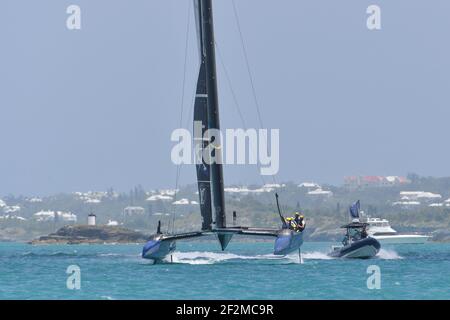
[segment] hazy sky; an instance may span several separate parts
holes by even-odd
[[[35,195],[82,190],[103,190],[109,187],[125,192],[137,184],[150,188],[174,186],[176,169],[170,159],[170,132],[179,126],[182,90],[185,38],[190,0],[70,0],[2,0],[0,6],[0,195],[15,194]],[[278,179],[297,181],[311,180],[339,184],[345,175],[403,175],[412,171],[424,175],[449,176],[450,72],[450,1],[400,0],[395,1],[331,0],[236,0],[265,128],[280,128],[281,142],[281,161]],[[257,126],[256,113],[231,3],[227,0],[214,0],[217,42],[248,126]],[[187,124],[198,64],[193,14],[191,18],[183,124]],[[221,118],[223,128],[236,128],[242,126],[221,66],[218,61]],[[260,183],[257,168],[253,166],[227,167],[225,171],[225,183]],[[75,3],[82,8],[82,31],[69,31],[66,27],[66,7]],[[366,26],[366,9],[371,3],[380,5],[382,12],[382,31],[369,31]],[[194,183],[194,168],[187,166],[182,169],[181,184]]]

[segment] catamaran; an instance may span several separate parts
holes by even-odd
[[[206,133],[212,129],[220,130],[218,95],[215,52],[214,27],[213,23],[212,0],[194,0],[195,13],[197,29],[200,63],[194,108],[194,124],[201,121],[202,127],[202,132],[194,132],[194,146],[196,155],[201,155],[210,152],[216,161],[207,161],[201,156],[197,156],[196,166],[200,211],[202,219],[202,226],[200,231],[176,234],[163,233],[161,229],[161,222],[158,223],[157,231],[144,246],[142,253],[143,258],[152,260],[156,263],[169,257],[175,250],[177,241],[213,235],[217,236],[222,250],[226,249],[233,235],[258,236],[275,237],[275,242],[273,254],[282,256],[298,251],[301,262],[301,253],[300,249],[303,242],[303,232],[290,228],[281,212],[277,194],[276,198],[278,211],[282,224],[281,229],[267,228],[241,227],[228,227],[226,221],[223,171],[221,157],[222,157],[221,142],[219,137],[208,137],[204,138]]]

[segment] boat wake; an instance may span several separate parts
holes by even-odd
[[[100,257],[115,257],[126,256],[128,255],[117,253],[98,253],[100,254],[96,254]],[[131,254],[130,256],[132,256]]]
[[[240,255],[229,253],[205,252],[193,251],[195,252],[175,252],[172,257],[174,263],[180,263],[197,265],[204,264],[213,264],[231,260],[250,260],[265,259],[265,256],[250,256]],[[170,256],[169,258],[165,261],[170,261]]]
[[[385,260],[392,260],[403,259],[396,251],[392,250],[385,249],[381,248],[377,256],[379,258]]]
[[[298,263],[298,255],[295,253],[284,256],[277,256],[272,254],[256,255],[242,255],[224,252],[209,252],[193,251],[191,252],[175,252],[172,257],[173,263],[197,265],[210,265],[229,261],[250,260],[275,261],[279,261],[282,263]],[[323,252],[317,251],[313,251],[309,252],[303,252],[302,255],[304,260],[330,260],[335,259]],[[381,249],[377,257],[384,260],[389,260],[404,259],[398,253],[392,250]],[[171,262],[170,257],[169,257],[164,261],[169,263]]]
[[[175,252],[172,257],[174,263],[197,265],[203,265],[220,263],[226,261],[249,260],[278,261],[290,263],[298,263],[298,254],[292,254],[285,256],[277,256],[272,254],[256,255],[240,255],[231,253],[213,252],[204,252],[194,251],[192,252]],[[327,254],[320,252],[306,252],[302,254],[304,260],[328,260],[333,258],[327,256]],[[170,256],[165,261],[170,263]]]
[[[328,253],[324,253],[319,251],[314,251],[312,252],[305,252],[301,255],[303,255],[303,259],[310,260],[329,260],[334,259],[326,254]],[[297,259],[298,259],[298,255],[296,254],[292,256],[296,258]]]

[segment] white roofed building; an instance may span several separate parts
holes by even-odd
[[[439,207],[439,204],[435,202],[443,197],[439,194],[435,194],[430,192],[420,191],[401,191],[399,194],[400,200],[392,203],[393,207],[394,206],[400,207],[404,209],[411,209],[423,205],[427,205],[430,207]]]
[[[156,195],[153,195],[147,198],[146,201],[160,201],[158,200],[165,201],[169,201],[173,200],[173,196],[166,195],[160,194]]]
[[[6,215],[7,214],[17,213],[21,211],[21,207],[16,205],[17,206],[5,206],[3,207],[3,211]]]
[[[331,191],[324,190],[321,188],[319,188],[308,192],[307,194],[310,196],[323,197],[331,197],[333,196],[333,192]]]
[[[113,220],[109,220],[107,224],[107,226],[118,226],[119,224],[117,221]]]
[[[429,199],[441,199],[442,197],[442,195],[429,192],[421,191],[403,191],[399,193],[401,197],[406,197],[410,199],[428,198]]]
[[[142,207],[134,206],[131,206],[124,208],[123,213],[124,216],[128,216],[143,215],[145,214],[145,209]]]
[[[307,189],[308,191],[317,190],[315,189],[319,189],[322,187],[318,184],[313,182],[304,182],[298,185],[299,188]]]
[[[190,203],[191,202],[187,199],[183,198],[183,199],[178,200],[172,203],[174,205],[189,205]]]
[[[399,206],[405,209],[408,209],[413,207],[420,206],[421,204],[421,202],[417,201],[398,201],[391,204],[394,206]]]
[[[70,212],[57,211],[53,211],[47,210],[49,211],[40,211],[34,214],[33,217],[38,221],[42,222],[59,220],[69,222],[76,222],[77,220],[77,215],[74,214]]]
[[[444,205],[444,203],[433,203],[428,206],[430,207],[443,207]]]
[[[279,185],[281,184],[266,184],[261,187],[253,189],[251,189],[246,186],[238,186],[223,188],[226,193],[237,195],[259,194],[267,193],[275,191],[275,190],[280,188],[285,187],[285,184]]]

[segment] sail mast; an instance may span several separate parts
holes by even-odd
[[[205,133],[208,129],[208,117],[207,119],[208,109],[207,102],[208,98],[206,80],[206,75],[205,56],[203,43],[202,20],[202,9],[200,0],[194,0],[194,4],[197,27],[197,32],[199,47],[199,51],[200,65],[196,91],[196,95],[194,109],[194,149],[196,153],[196,166],[200,208],[202,220],[202,231],[212,230],[213,221],[211,199],[211,185],[210,166],[204,160],[202,156],[204,152],[207,148],[209,143],[209,138],[205,137]],[[201,128],[196,128],[197,124],[201,124]]]
[[[217,81],[214,32],[212,5],[212,0],[201,0],[203,43],[205,54],[206,78],[206,84],[208,96],[207,103],[208,115],[207,113],[208,123],[208,128],[220,130]],[[216,228],[226,228],[226,223],[224,190],[223,173],[222,160],[221,141],[216,141],[213,142],[216,147],[214,157],[216,160],[210,167],[212,192],[213,196],[213,204],[215,216],[215,220]]]

